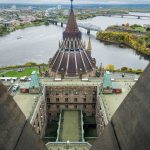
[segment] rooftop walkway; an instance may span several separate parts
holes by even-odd
[[[71,79],[63,79],[60,81],[55,81],[54,78],[40,78],[41,83],[46,86],[97,86],[101,84],[102,80],[99,78],[89,78],[88,81],[83,81],[80,79],[73,78]]]

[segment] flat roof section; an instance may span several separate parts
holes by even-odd
[[[97,86],[101,84],[102,80],[99,78],[89,78],[89,80],[87,81],[83,81],[80,79],[64,79],[60,81],[54,81],[54,79],[50,78],[41,78],[40,80],[43,85],[48,86]]]
[[[19,92],[14,96],[14,99],[16,103],[17,103],[21,110],[24,114],[26,117],[27,120],[33,112],[35,108],[38,101],[38,94],[23,94]]]
[[[122,89],[121,84],[117,82],[112,82],[112,88],[115,89]]]
[[[130,91],[132,87],[135,83],[136,82],[116,82],[117,85],[122,88],[122,93],[118,94],[108,94],[102,95],[102,100],[103,100],[107,115],[108,119],[110,120],[113,115],[123,101],[127,95]]]
[[[29,89],[30,85],[30,82],[20,82],[20,89]]]

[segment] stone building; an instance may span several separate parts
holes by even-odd
[[[46,97],[47,101],[48,113],[50,118],[53,119],[60,113],[61,109],[82,109],[84,114],[88,115],[95,115],[95,107],[97,99],[97,87],[91,84],[89,86],[87,85],[83,87],[82,83],[84,82],[88,82],[90,77],[95,77],[96,73],[96,62],[94,58],[92,58],[91,53],[92,48],[91,44],[91,40],[89,36],[89,40],[87,48],[86,47],[85,42],[83,42],[82,38],[82,34],[79,29],[75,18],[73,7],[71,3],[71,7],[67,25],[65,30],[63,33],[63,38],[61,42],[60,40],[59,47],[59,48],[52,59],[50,59],[49,64],[49,74],[50,78],[54,78],[53,86],[46,86]],[[68,85],[68,82],[72,82],[77,83],[74,85]],[[62,82],[63,86],[58,85],[57,83],[58,81]]]
[[[73,77],[87,78],[91,76],[95,76],[95,73],[96,63],[95,59],[91,57],[91,44],[89,39],[89,46],[87,50],[86,47],[86,46],[82,39],[82,34],[79,30],[75,17],[72,3],[71,6],[71,7],[67,25],[65,30],[63,33],[63,39],[59,44],[59,48],[52,59],[50,59],[49,64],[49,75],[52,77],[58,78]]]
[[[33,113],[31,118],[30,123],[35,130],[38,135],[42,138],[43,138],[45,134],[45,130],[47,125],[47,105],[45,99],[45,88],[43,88],[42,94],[39,98]]]
[[[35,129],[36,132],[42,139],[45,134],[45,130],[47,125],[47,105],[45,99],[45,88],[44,84],[43,87],[40,82],[40,80],[36,72],[34,71],[33,71],[31,76],[31,80],[29,81],[21,81],[18,83],[19,85],[20,90],[17,91],[15,95],[13,95],[14,97],[15,102],[16,102],[24,114],[26,118],[30,123],[31,124],[33,129]],[[22,87],[24,90],[23,86],[28,88],[27,92],[22,92]]]
[[[118,149],[123,150],[134,150],[134,149],[138,150],[149,149],[150,147],[149,143],[150,137],[149,132],[150,134],[149,127],[149,117],[150,113],[149,108],[149,100],[150,86],[149,82],[150,78],[149,76],[150,70],[150,64],[145,71],[121,105],[112,118],[110,122],[105,125],[105,129],[100,134],[98,139],[93,145],[92,150],[97,150],[101,149],[110,150],[114,150]],[[0,83],[0,132],[1,130],[0,139],[0,149],[4,149],[10,150],[14,149],[17,150],[21,149],[25,150],[36,149],[43,150],[47,148],[44,145],[40,140],[35,131],[23,114],[20,109],[8,93],[6,88]],[[97,110],[101,110],[100,115],[104,117],[104,122],[107,121],[104,114],[104,110],[102,102],[97,97],[97,102],[99,102],[99,105],[97,105]],[[52,146],[49,142],[48,147],[50,149],[55,149],[57,145],[61,149],[67,143],[52,143]],[[99,93],[101,89],[97,89],[97,93]],[[77,145],[82,146],[82,142]],[[76,144],[70,143],[71,146]]]
[[[97,87],[95,86],[86,86],[84,87],[79,85],[73,86],[69,86],[63,85],[65,86],[59,86],[47,87],[46,92],[47,100],[47,104],[49,115],[52,117],[50,118],[54,118],[59,114],[62,109],[81,109],[85,115],[90,116],[95,115],[95,111],[97,96]]]
[[[59,48],[53,58],[49,62],[49,77],[42,78],[39,80],[35,71],[32,75],[32,78],[29,84],[29,93],[17,93],[14,97],[14,101],[5,88],[0,82],[0,149],[15,150],[28,150],[32,149],[39,150],[45,150],[46,148],[44,144],[39,140],[45,135],[45,131],[47,124],[47,120],[54,120],[59,117],[63,109],[68,110],[80,110],[80,128],[82,128],[82,137],[84,136],[83,125],[83,116],[91,116],[96,118],[97,134],[99,137],[93,145],[92,150],[118,150],[116,149],[124,150],[137,150],[150,149],[149,143],[150,139],[149,117],[150,113],[149,100],[150,86],[149,82],[150,64],[137,83],[128,95],[128,91],[120,95],[120,99],[115,95],[113,99],[108,99],[110,107],[108,109],[108,104],[102,95],[104,90],[108,93],[113,93],[107,91],[113,89],[112,84],[110,81],[110,74],[108,78],[103,79],[96,77],[96,61],[91,55],[92,46],[90,36],[87,48],[82,39],[82,35],[77,25],[72,4],[71,8],[67,26],[63,34],[63,40],[59,43]],[[82,141],[83,142],[77,141],[71,143],[67,141],[65,142],[56,140],[55,142],[50,142],[46,144],[49,150],[62,149],[69,146],[73,149],[83,149],[88,150],[92,147],[88,142]],[[58,124],[64,120],[60,116]],[[60,134],[59,129],[63,129],[58,127],[57,134]],[[113,107],[113,111],[111,113],[109,109]],[[129,88],[126,80],[125,82],[127,87]],[[122,100],[126,97],[124,101]]]

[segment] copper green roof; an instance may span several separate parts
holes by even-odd
[[[31,88],[35,87],[33,88],[39,88],[40,86],[40,81],[36,71],[33,71],[31,76],[30,87]]]
[[[104,75],[103,80],[103,88],[108,88],[106,87],[112,88],[111,74],[108,72],[107,71]]]

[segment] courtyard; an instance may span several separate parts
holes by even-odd
[[[76,110],[70,110],[66,111],[63,111],[62,114],[61,126],[60,135],[60,141],[64,142],[68,141],[73,142],[81,141],[81,126],[80,115],[80,111]]]

